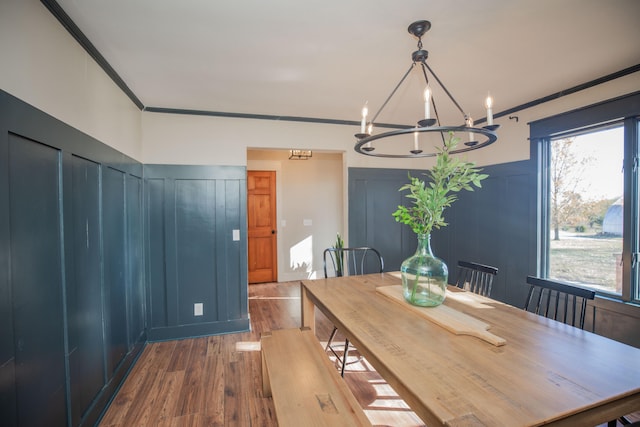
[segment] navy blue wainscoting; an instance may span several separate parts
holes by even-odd
[[[95,424],[146,342],[143,253],[142,165],[115,150],[4,92],[0,92],[0,424],[11,426],[90,426]]]
[[[13,305],[13,312],[15,371],[15,387],[17,406],[17,418],[23,425],[64,425],[66,421],[65,394],[66,381],[65,374],[64,316],[63,307],[63,281],[61,211],[59,203],[61,192],[60,183],[61,159],[59,150],[11,133],[8,138],[9,178],[9,211],[10,237],[9,245],[10,259],[10,289]]]
[[[499,273],[493,285],[492,297],[520,307],[526,295],[526,284],[523,278],[536,271],[535,240],[530,239],[536,228],[536,209],[531,205],[532,195],[535,190],[535,169],[530,161],[517,162],[487,166],[482,171],[490,175],[482,184],[482,188],[471,192],[459,192],[459,199],[445,213],[445,219],[449,225],[432,233],[432,248],[435,255],[443,259],[449,267],[450,284],[455,281],[457,262],[462,259],[499,267]],[[349,168],[349,240],[351,245],[370,245],[380,250],[385,260],[385,271],[399,270],[402,261],[414,253],[417,245],[416,236],[408,226],[396,223],[392,215],[398,205],[411,203],[398,189],[409,181],[407,173],[421,177],[424,171],[362,168]]]
[[[64,158],[66,191],[74,195],[65,199],[65,228],[70,250],[66,259],[67,285],[66,294],[68,321],[69,373],[70,381],[71,415],[74,425],[79,423],[85,410],[90,406],[94,397],[98,395],[105,382],[105,365],[104,361],[105,347],[102,330],[102,322],[104,315],[102,303],[102,251],[100,225],[100,189],[101,169],[100,164],[68,153]]]
[[[242,166],[202,166],[144,165],[146,211],[147,217],[147,272],[149,340],[162,340],[212,334],[249,330],[248,302],[246,213],[246,168]],[[194,315],[195,303],[202,304],[202,315]],[[240,240],[233,240],[233,230],[239,230]]]

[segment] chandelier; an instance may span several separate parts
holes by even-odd
[[[473,120],[470,115],[466,113],[426,62],[428,51],[422,49],[422,37],[431,27],[431,22],[423,20],[412,23],[408,28],[408,32],[418,39],[418,50],[412,53],[412,64],[370,121],[367,121],[368,109],[367,104],[363,107],[360,132],[355,135],[357,139],[355,149],[358,153],[371,156],[397,158],[432,157],[437,155],[438,149],[432,144],[430,150],[424,149],[428,144],[420,139],[420,134],[429,135],[443,142],[451,131],[464,143],[450,153],[454,154],[478,149],[489,145],[497,140],[496,131],[500,126],[493,124],[492,106],[493,100],[489,95],[485,101],[487,126],[475,128]],[[412,71],[417,69],[421,70],[425,80],[424,99],[424,117],[417,121],[416,127],[408,126],[395,130],[377,134],[372,132],[376,120],[382,111]],[[442,125],[439,116],[430,84],[429,73],[462,115],[462,124],[456,125]],[[389,150],[390,144],[379,144],[381,139],[404,136],[404,143],[398,138],[391,139],[401,143],[393,145],[393,150]],[[413,133],[413,144],[407,143],[410,139]]]

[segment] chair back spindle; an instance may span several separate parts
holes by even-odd
[[[458,261],[458,273],[456,282],[456,286],[462,289],[468,290],[474,293],[486,296],[490,296],[493,281],[498,272],[497,268],[491,266],[465,261]]]
[[[526,281],[530,286],[524,307],[525,310],[583,329],[585,321],[587,305],[587,301],[595,299],[595,291],[582,288],[558,281],[528,276]]]
[[[382,273],[384,270],[384,261],[379,251],[374,248],[368,247],[354,247],[350,248],[329,248],[325,249],[323,254],[324,272],[325,278],[367,274],[372,273]]]

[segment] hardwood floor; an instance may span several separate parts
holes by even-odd
[[[271,398],[263,398],[261,386],[260,333],[274,329],[300,327],[300,294],[298,282],[253,285],[249,286],[249,309],[251,320],[251,332],[152,343],[148,344],[99,424],[100,427],[123,427],[234,426],[277,426]],[[422,426],[422,422],[366,362],[362,361],[348,366],[345,379],[375,426]],[[317,319],[317,335],[322,343],[328,338],[332,326],[320,312]]]
[[[298,282],[253,285],[249,286],[249,309],[251,320],[251,332],[152,343],[148,344],[99,424],[100,427],[265,426],[277,426],[272,400],[262,396],[259,343],[261,332],[275,329],[298,327],[300,323],[300,294]],[[374,426],[423,426],[422,422],[373,369],[364,359],[348,366],[345,372],[345,380]],[[325,343],[333,325],[319,312],[316,318],[318,339]]]

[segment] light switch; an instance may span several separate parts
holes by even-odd
[[[303,225],[306,226],[312,226],[312,220],[310,219],[303,219]]]
[[[233,241],[239,241],[240,239],[240,230],[238,229],[234,229],[232,232],[232,237]]]

